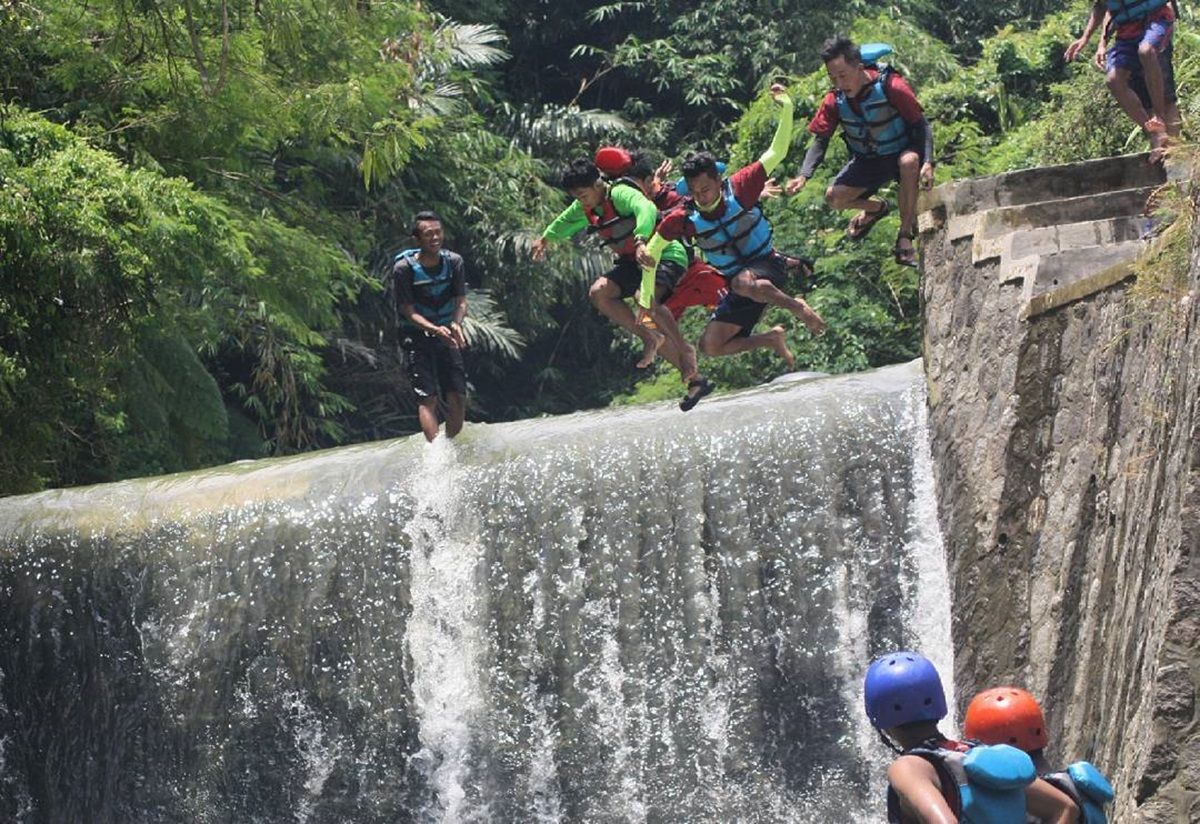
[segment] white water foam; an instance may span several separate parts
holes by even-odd
[[[912,602],[910,625],[919,639],[921,652],[932,661],[940,675],[948,701],[950,714],[946,720],[947,727],[956,729],[953,648],[951,632],[951,594],[945,552],[938,517],[936,491],[927,420],[926,398],[923,381],[911,390],[907,413],[908,429],[913,432],[913,496],[906,539],[916,566],[917,595]]]
[[[422,811],[423,820],[450,822],[486,820],[486,811],[470,798],[473,730],[486,708],[481,679],[481,658],[485,649],[482,617],[485,594],[479,577],[482,548],[477,542],[459,539],[459,470],[453,445],[442,437],[427,446],[409,492],[416,504],[414,516],[404,529],[411,540],[410,569],[411,614],[403,643],[412,667],[412,687],[422,749],[412,758],[435,792],[432,808]]]

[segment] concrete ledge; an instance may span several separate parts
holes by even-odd
[[[1148,247],[1146,243],[1135,240],[1108,245],[1087,247],[1038,259],[1033,275],[1025,280],[1025,303],[1020,313],[1020,319],[1026,320],[1111,287],[1129,278],[1132,274],[1133,261]]]
[[[1032,229],[1139,215],[1144,212],[1147,199],[1156,187],[1143,187],[1091,194],[1058,200],[995,208],[971,214],[949,217],[946,226],[948,238],[952,241],[968,237],[994,238],[1023,229]]]
[[[1002,267],[1006,261],[1054,254],[1071,249],[1125,242],[1139,239],[1144,228],[1145,218],[1140,215],[1128,215],[1112,218],[1021,230],[993,237],[975,235],[972,251],[973,263],[977,265],[991,259],[1000,258]]]
[[[958,181],[940,186],[921,195],[917,208],[920,213],[941,209],[944,221],[959,216],[992,209],[1065,199],[1117,190],[1158,186],[1167,181],[1167,174],[1161,165],[1150,165],[1147,152],[1048,167],[1021,170],[988,177]]]

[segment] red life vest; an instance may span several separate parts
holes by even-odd
[[[602,213],[598,215],[591,210],[584,210],[589,224],[588,231],[597,235],[607,244],[618,257],[632,257],[635,253],[636,240],[634,233],[636,226],[636,217],[632,215],[625,216],[617,213],[610,195],[606,196],[601,207]],[[609,188],[621,185],[631,186],[641,193],[641,188],[634,179],[622,177],[611,183]]]

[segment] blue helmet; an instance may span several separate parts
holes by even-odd
[[[869,719],[876,728],[883,730],[918,721],[938,721],[947,715],[947,705],[941,681],[935,667],[928,659],[916,652],[898,651],[877,658],[869,667],[864,682],[865,707]]]

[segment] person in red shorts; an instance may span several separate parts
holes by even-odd
[[[758,335],[753,331],[768,304],[778,306],[794,314],[815,336],[823,333],[825,322],[805,301],[782,292],[787,276],[783,263],[774,255],[773,230],[759,204],[769,175],[785,158],[792,131],[794,104],[783,85],[772,85],[771,94],[781,107],[778,125],[770,146],[758,160],[727,176],[718,171],[716,159],[708,152],[695,152],[685,160],[682,170],[690,192],[683,202],[663,216],[649,241],[638,246],[637,257],[645,278],[651,275],[665,246],[680,239],[701,250],[709,263],[723,274],[729,290],[714,311],[698,343],[702,352],[710,356],[730,355],[759,348],[772,349],[793,369],[796,361],[787,346],[785,330],[780,325]]]
[[[847,229],[848,238],[862,241],[876,223],[890,212],[888,201],[871,196],[893,180],[899,180],[900,228],[894,248],[895,261],[905,266],[916,266],[915,233],[918,186],[928,188],[933,182],[933,141],[931,128],[909,84],[889,66],[865,62],[859,47],[846,37],[834,37],[826,42],[820,54],[835,88],[827,94],[807,128],[814,136],[798,175],[784,186],[789,196],[800,192],[823,160],[830,140],[840,124],[851,158],[826,191],[826,203],[835,210],[858,209]]]
[[[647,196],[663,214],[682,204],[688,192],[685,180],[671,181],[673,163],[667,158],[655,167],[648,153],[641,149],[628,150],[613,146],[605,146],[597,150],[594,161],[605,177],[613,180],[624,177],[637,181]],[[699,306],[712,311],[728,293],[726,278],[688,245],[693,260],[663,304],[677,321],[689,307]],[[786,272],[806,285],[813,275],[813,260],[794,256],[776,249],[773,253],[783,264]],[[782,191],[772,178],[767,181],[762,193],[764,199],[778,196]],[[725,172],[725,164],[717,162],[718,171]]]
[[[1152,163],[1161,161],[1170,135],[1178,135],[1178,109],[1169,99],[1168,79],[1172,87],[1174,82],[1169,59],[1165,71],[1162,65],[1164,53],[1169,56],[1176,14],[1171,0],[1098,0],[1093,5],[1084,33],[1067,47],[1064,57],[1069,61],[1081,54],[1095,30],[1103,24],[1104,35],[1101,47],[1113,37],[1105,53],[1104,65],[1108,87],[1122,109],[1150,138]],[[1149,101],[1148,108],[1135,86],[1135,79],[1139,75]]]

